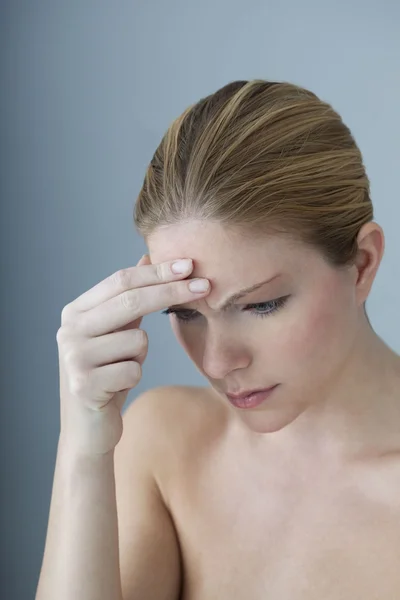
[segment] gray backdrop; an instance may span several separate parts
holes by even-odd
[[[144,169],[167,126],[188,105],[234,79],[261,78],[287,80],[310,88],[337,108],[355,135],[363,153],[371,181],[377,219],[386,232],[386,252],[367,305],[374,329],[400,352],[399,218],[400,60],[400,3],[396,0],[338,0],[329,3],[318,0],[246,0],[163,1],[3,0],[0,7],[1,131],[1,315],[1,466],[2,488],[1,533],[1,598],[20,600],[34,598],[43,552],[59,427],[58,368],[56,338],[62,306],[118,269],[134,265],[146,248],[132,228],[132,207],[144,177]],[[141,383],[129,396],[129,401],[148,387],[172,383],[203,385],[205,381],[172,337],[167,317],[154,313],[142,322],[150,337],[150,348]]]

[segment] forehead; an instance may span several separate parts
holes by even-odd
[[[179,258],[192,258],[195,262],[195,269],[202,266],[215,269],[246,270],[257,265],[263,264],[265,269],[275,270],[284,265],[290,268],[290,263],[298,262],[299,256],[299,244],[281,236],[269,234],[254,234],[226,227],[218,223],[199,221],[190,221],[185,223],[181,223],[158,228],[146,239],[152,263],[158,263]],[[193,272],[193,276],[200,276],[198,272]]]
[[[152,264],[183,258],[192,258],[194,263],[194,268],[189,278],[204,277],[210,280],[212,288],[210,294],[204,299],[195,300],[190,305],[201,305],[218,306],[228,297],[241,289],[252,287],[258,282],[266,281],[279,273],[283,274],[268,286],[269,293],[284,289],[286,284],[290,284],[300,280],[304,286],[309,279],[320,281],[320,276],[316,277],[316,271],[321,272],[321,259],[318,253],[306,246],[289,238],[270,234],[256,235],[233,230],[216,223],[194,221],[159,228],[146,239]]]

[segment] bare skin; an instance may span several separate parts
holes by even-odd
[[[375,222],[364,225],[358,237],[360,251],[355,265],[346,271],[332,269],[317,254],[268,235],[257,238],[245,237],[211,223],[191,222],[158,229],[147,241],[153,263],[179,256],[191,256],[195,265],[192,276],[207,277],[212,285],[209,296],[176,308],[196,317],[190,321],[180,320],[179,313],[171,315],[171,326],[180,344],[210,384],[210,388],[174,388],[165,405],[169,450],[159,457],[157,471],[163,497],[172,518],[182,554],[183,576],[182,600],[278,600],[393,600],[400,597],[400,357],[371,329],[363,309],[383,255],[384,241],[382,229]],[[223,393],[264,387],[281,384],[271,398],[256,409],[242,410],[230,406]],[[277,273],[284,274],[238,301],[228,313],[219,309],[222,301],[236,290],[273,277]],[[246,310],[251,303],[266,303],[289,295],[288,303],[278,312],[261,320]]]
[[[269,598],[283,600],[345,600],[393,600],[400,597],[400,441],[397,448],[388,440],[371,455],[338,460],[298,455],[294,447],[282,448],[272,442],[256,449],[232,411],[211,388],[176,387],[169,390],[164,404],[168,426],[168,438],[164,444],[164,460],[157,468],[163,498],[173,519],[182,557],[182,600],[263,600]],[[174,430],[171,415],[175,415],[176,426]],[[400,401],[400,394],[391,400]]]
[[[387,600],[400,597],[398,549],[399,539],[400,359],[369,326],[363,309],[383,252],[383,236],[378,224],[365,224],[358,237],[360,253],[351,269],[332,268],[319,253],[281,238],[247,236],[214,224],[192,222],[158,230],[149,242],[152,265],[142,258],[135,267],[117,273],[96,285],[64,308],[57,340],[59,346],[61,427],[45,550],[36,599],[127,600],[208,600],[277,599]],[[189,322],[175,314],[170,317],[175,335],[202,374],[209,380],[210,388],[167,387],[144,392],[121,417],[127,391],[139,383],[148,345],[146,333],[138,330],[143,316],[166,307],[176,309],[196,316]],[[232,408],[224,394],[280,384],[268,400],[251,411]],[[191,275],[190,279],[205,276],[212,285],[200,294],[189,291],[193,282],[179,281]],[[193,257],[189,271],[173,275],[171,262],[178,257]],[[233,293],[236,300],[222,309]],[[252,290],[236,296],[244,287]]]

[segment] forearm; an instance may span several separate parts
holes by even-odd
[[[101,600],[122,600],[119,564],[118,533],[114,470],[114,453],[96,457],[87,457],[79,456],[64,447],[61,441],[58,449],[45,550],[37,592],[36,600]]]

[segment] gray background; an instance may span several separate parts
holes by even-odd
[[[116,270],[135,264],[146,248],[133,230],[132,209],[148,162],[168,124],[188,105],[234,79],[262,78],[291,81],[310,88],[337,108],[355,135],[363,153],[371,181],[376,218],[386,233],[386,252],[367,305],[374,329],[400,352],[399,218],[400,60],[400,5],[397,0],[275,1],[239,0],[157,1],[12,0],[0,5],[1,123],[1,350],[1,496],[1,598],[26,600],[34,597],[43,552],[59,427],[58,369],[56,335],[63,306]],[[151,342],[141,384],[129,395],[129,401],[146,388],[168,383],[207,384],[172,336],[167,317],[154,313],[143,321]]]

